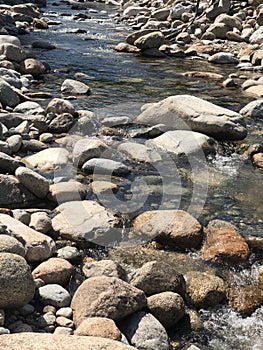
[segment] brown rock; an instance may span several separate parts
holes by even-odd
[[[218,263],[234,264],[238,264],[247,261],[250,253],[249,248],[244,238],[239,234],[234,226],[227,222],[219,220],[212,220],[209,224],[205,231],[205,241],[201,253],[203,258],[213,260]]]
[[[248,316],[252,313],[259,307],[260,307],[263,301],[263,290],[257,286],[255,285],[244,285],[246,286],[241,286],[229,289],[228,295],[229,303],[232,308],[239,313],[244,316]]]
[[[254,154],[252,158],[253,160],[254,165],[259,168],[263,168],[263,153],[256,153],[258,154]]]
[[[263,239],[262,237],[252,236],[246,236],[245,238],[246,242],[251,249],[260,250],[262,250],[263,252]]]
[[[46,66],[40,61],[32,58],[28,58],[23,61],[22,68],[21,68],[24,74],[31,74],[37,76],[45,73],[46,71]]]
[[[114,47],[115,50],[119,52],[133,53],[137,53],[140,52],[140,48],[139,50],[136,46],[131,45],[127,43],[120,43]]]
[[[71,306],[73,310],[75,324],[79,326],[84,319],[88,317],[103,317],[110,318],[114,320],[118,320],[135,312],[143,308],[146,304],[146,298],[144,292],[117,278],[114,277],[99,276],[95,277],[92,277],[84,281],[77,290],[72,300]]]
[[[255,95],[259,97],[263,97],[263,85],[256,85],[254,86],[248,87],[245,91],[250,94],[251,94]]]
[[[79,326],[75,331],[74,334],[80,336],[92,336],[105,338],[109,338],[114,340],[118,340],[120,341],[122,336],[120,331],[117,327],[114,321],[108,318],[98,317],[93,317],[91,318],[87,318],[83,320]]]
[[[258,270],[258,283],[261,289],[262,287],[263,289],[263,266],[260,266]]]

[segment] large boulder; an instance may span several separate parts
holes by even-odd
[[[196,97],[188,95],[174,95],[176,96],[171,96],[157,103],[152,104],[141,113],[135,120],[138,123],[146,125],[156,125],[157,122],[164,124],[172,130],[174,129],[183,130],[190,130],[202,133],[217,139],[224,140],[236,140],[245,139],[247,132],[243,118],[240,114],[225,108],[216,105],[212,103]]]
[[[117,321],[141,309],[146,306],[146,297],[144,292],[117,278],[114,277],[99,276],[95,277],[92,277],[84,281],[77,290],[73,297],[71,306],[73,310],[75,324],[78,327],[85,318],[90,317],[103,317],[110,318]]]
[[[13,107],[14,107],[20,103],[20,99],[18,95],[13,89],[11,85],[3,79],[1,77],[0,79],[0,101],[4,106]]]
[[[0,253],[4,252],[5,253],[10,253],[19,255],[23,257],[25,256],[26,252],[24,247],[22,243],[20,242],[15,238],[11,236],[3,234],[1,234],[0,237]]]
[[[35,154],[26,157],[22,160],[30,166],[39,170],[44,171],[52,171],[59,167],[60,167],[64,166],[68,164],[69,153],[66,149],[57,147],[53,147],[55,148],[49,148],[41,151]]]
[[[25,259],[19,255],[8,253],[0,253],[0,308],[16,307],[20,307],[26,304],[33,299],[34,294],[35,290],[35,284],[32,277],[30,268]]]
[[[142,36],[137,39],[134,43],[135,46],[142,50],[144,50],[154,48],[159,48],[164,42],[164,36],[161,32],[157,31]]]
[[[70,79],[66,79],[63,83],[61,87],[61,91],[63,94],[80,95],[86,95],[90,93],[90,87],[84,83],[76,80]]]

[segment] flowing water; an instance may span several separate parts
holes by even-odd
[[[174,94],[191,94],[233,110],[238,111],[254,98],[245,95],[239,90],[225,90],[218,81],[189,78],[180,74],[190,70],[208,71],[223,74],[226,78],[229,73],[235,72],[235,66],[228,67],[212,65],[202,60],[165,58],[152,59],[129,54],[121,54],[114,51],[110,46],[123,41],[129,30],[124,24],[113,19],[116,9],[101,3],[77,3],[84,8],[74,11],[65,1],[48,5],[43,15],[54,21],[61,21],[61,25],[50,25],[49,29],[44,31],[35,31],[20,38],[25,46],[31,47],[32,41],[45,40],[56,45],[56,49],[48,51],[37,49],[33,50],[37,58],[45,60],[50,64],[51,72],[36,86],[36,90],[52,92],[53,97],[61,97],[60,88],[63,81],[67,78],[78,79],[88,84],[92,91],[91,95],[71,101],[77,108],[95,111],[98,116],[121,116],[126,115],[132,118],[140,113],[140,108],[144,103],[155,102]],[[205,224],[211,219],[223,219],[237,225],[244,236],[248,234],[263,237],[263,178],[261,170],[254,169],[251,164],[243,161],[238,154],[234,153],[231,145],[225,144],[224,149],[216,158],[210,161],[207,169],[208,173],[203,177],[200,169],[199,181],[209,181],[209,186],[204,207],[199,219]],[[221,307],[215,310],[201,313],[207,333],[205,345],[210,349],[258,350],[263,348],[263,308],[259,309],[250,317],[244,319],[226,307]],[[260,142],[262,138],[262,121],[248,121],[249,136],[241,144]],[[241,278],[251,278],[259,259],[240,274]],[[78,13],[87,15],[87,19],[75,20]],[[172,200],[164,204],[165,209],[173,205]],[[48,102],[40,101],[43,105]],[[186,178],[185,189],[188,183]]]

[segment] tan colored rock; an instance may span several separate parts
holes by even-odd
[[[205,240],[202,249],[201,253],[203,258],[213,260],[218,263],[229,264],[239,264],[244,262],[248,260],[250,253],[248,245],[243,237],[239,234],[234,226],[227,222],[219,220],[212,220],[209,224],[205,230]]]
[[[28,58],[23,61],[22,66],[21,68],[24,74],[32,74],[33,76],[37,76],[46,73],[46,66],[40,61],[32,58]]]
[[[142,36],[137,39],[134,43],[135,46],[140,49],[143,50],[154,48],[159,48],[164,42],[164,36],[160,31],[156,31]]]
[[[65,182],[59,182],[51,185],[50,188],[50,196],[52,200],[60,204],[66,202],[79,200],[83,200],[85,198],[87,191],[85,185],[77,181],[69,181]]]
[[[48,236],[38,232],[30,228],[19,221],[6,214],[0,214],[0,223],[6,226],[9,231],[11,231],[13,236],[24,245],[26,250],[26,254],[25,259],[32,262],[45,260],[50,257],[53,253],[55,249],[55,242]]]
[[[111,194],[117,192],[118,188],[119,187],[115,184],[111,182],[107,181],[93,181],[90,185],[90,187],[95,194]]]
[[[135,350],[135,348],[124,344],[120,342],[109,339],[103,338],[82,336],[60,335],[47,334],[35,333],[21,333],[19,334],[1,335],[0,342],[0,346],[2,350],[55,350],[73,350],[71,349],[83,350]]]
[[[240,286],[233,288],[230,289],[228,293],[228,297],[230,306],[237,312],[244,316],[248,316],[261,306],[263,302],[263,290],[257,286],[255,285],[246,285],[244,286]]]
[[[259,168],[263,168],[263,153],[256,153],[258,154],[254,154],[252,158],[253,160],[254,165]]]
[[[107,338],[120,341],[122,336],[120,331],[117,327],[114,321],[108,318],[96,317],[91,317],[93,318],[88,318],[84,319],[74,333],[75,335],[84,336],[93,336],[98,337]]]
[[[69,152],[65,149],[63,148],[56,147],[52,148],[49,148],[32,155],[26,157],[22,160],[30,166],[34,168],[36,168],[42,171],[49,171],[54,170],[58,167],[65,165],[68,163]]]
[[[263,85],[256,85],[254,86],[249,87],[245,90],[246,92],[246,93],[255,95],[259,97],[263,97]]]
[[[74,273],[74,267],[67,260],[59,258],[51,258],[46,261],[42,263],[35,268],[32,273],[34,279],[40,278],[41,279],[47,284],[55,284],[64,285],[68,282],[70,278]]]
[[[263,288],[263,266],[260,266],[258,270],[258,283],[261,288]]]

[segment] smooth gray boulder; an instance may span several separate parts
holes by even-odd
[[[37,296],[40,301],[43,305],[50,305],[54,306],[58,308],[64,307],[68,307],[69,306],[71,301],[71,297],[69,293],[66,289],[61,286],[57,284],[48,284],[37,289]]]
[[[0,102],[5,106],[14,107],[20,103],[20,99],[18,95],[13,89],[11,85],[2,78],[0,78]]]
[[[190,130],[202,133],[220,140],[240,140],[245,138],[247,134],[245,123],[241,115],[233,111],[216,105],[212,103],[194,96],[186,95],[174,95],[176,96],[171,96],[157,103],[152,104],[141,113],[135,120],[136,123],[147,125],[154,125],[159,122],[164,124],[172,130]]]
[[[109,159],[101,158],[92,158],[83,164],[82,169],[83,172],[87,174],[95,174],[93,175],[100,174],[112,175],[123,176],[127,175],[131,172],[130,171],[127,166],[120,162]]]
[[[15,174],[19,181],[21,183],[31,192],[36,196],[40,198],[45,198],[47,195],[49,191],[49,181],[41,175],[34,171],[26,167],[20,167],[16,169]]]
[[[86,95],[90,93],[90,87],[84,83],[81,82],[76,80],[70,79],[66,79],[63,83],[61,87],[61,90],[62,94],[82,95]]]

